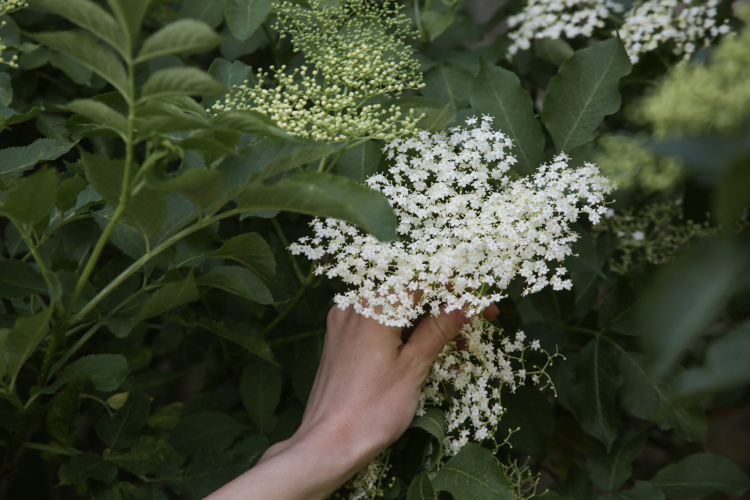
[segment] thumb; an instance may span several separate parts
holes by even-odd
[[[448,313],[442,313],[437,316],[429,316],[424,319],[418,324],[406,343],[404,347],[410,349],[419,357],[428,361],[432,361],[444,346],[454,338],[462,327],[469,321],[462,310],[455,310]]]

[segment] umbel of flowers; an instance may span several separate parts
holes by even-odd
[[[318,261],[315,273],[343,280],[349,290],[334,297],[339,307],[353,306],[358,312],[389,326],[409,326],[424,313],[438,314],[461,308],[474,318],[461,330],[461,340],[448,344],[439,355],[424,386],[418,412],[423,413],[427,405],[441,406],[447,413],[448,434],[436,459],[455,454],[468,441],[492,440],[503,410],[500,400],[503,387],[513,390],[530,378],[535,384],[542,381],[545,366],[525,366],[524,354],[527,349],[539,350],[538,341],[524,346],[524,332],[517,333],[514,340],[500,338],[501,331],[477,315],[490,304],[501,299],[513,278],[521,277],[526,283],[525,293],[537,292],[550,285],[555,291],[572,287],[562,263],[578,236],[569,226],[585,213],[593,224],[605,213],[604,198],[614,187],[591,163],[573,169],[563,153],[528,177],[514,180],[510,169],[517,159],[510,153],[512,142],[505,134],[491,129],[491,117],[467,119],[468,128],[455,127],[447,133],[420,132],[417,137],[393,140],[385,149],[391,165],[387,172],[369,177],[368,186],[385,194],[397,216],[399,241],[382,242],[343,221],[332,219],[312,221],[313,235],[290,245],[291,252]],[[445,396],[444,387],[451,387],[452,399]]]
[[[374,138],[386,140],[413,133],[418,116],[404,114],[396,107],[383,106],[383,100],[397,97],[406,89],[417,89],[423,85],[418,62],[405,42],[413,33],[410,22],[391,1],[353,0],[334,4],[325,0],[309,0],[310,9],[288,1],[277,5],[279,18],[275,27],[283,37],[290,36],[295,51],[304,53],[306,62],[298,68],[271,67],[271,73],[259,71],[255,82],[247,81],[242,85],[231,90],[224,100],[216,102],[211,111],[220,112],[236,109],[252,109],[264,113],[290,134],[319,141],[336,142],[359,138]]]
[[[28,6],[28,2],[25,0],[0,0],[0,17],[4,15]],[[8,62],[3,56],[3,52],[7,50],[8,48],[0,37],[0,64],[6,64],[13,68],[18,68],[17,62],[18,56],[14,55]],[[4,19],[0,23],[0,28],[4,27],[7,23]]]

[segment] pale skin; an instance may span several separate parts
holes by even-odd
[[[257,465],[209,496],[206,500],[307,500],[324,499],[399,437],[407,429],[415,414],[421,386],[435,357],[468,320],[461,311],[427,317],[419,322],[406,342],[402,341],[402,328],[384,326],[358,314],[351,308],[343,310],[335,307],[329,312],[326,337],[321,362],[300,427],[292,437],[269,447]],[[484,310],[484,316],[492,320],[499,312],[494,305]]]

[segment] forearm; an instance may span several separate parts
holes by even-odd
[[[288,440],[277,444],[267,450],[257,465],[211,495],[205,500],[309,500],[324,499],[368,462],[370,453],[353,445],[349,445],[340,439],[331,439],[322,434],[307,434],[300,436],[299,433]]]

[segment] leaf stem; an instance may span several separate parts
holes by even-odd
[[[293,311],[309,289],[314,279],[314,272],[312,268],[294,297],[290,301],[285,309],[260,332],[260,336],[264,337],[278,326]]]
[[[276,217],[272,217],[271,221],[278,236],[281,241],[288,256],[292,264],[294,272],[299,281],[303,284],[306,282],[307,278],[302,272],[297,262],[297,259],[293,256],[289,250],[290,245],[288,240],[283,230]]]

